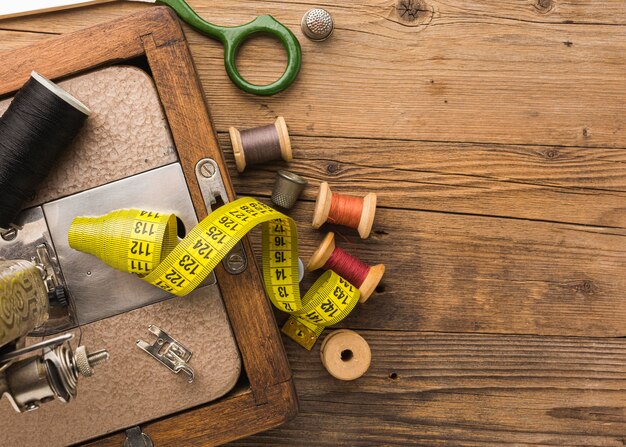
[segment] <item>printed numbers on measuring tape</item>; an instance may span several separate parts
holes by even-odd
[[[334,272],[326,271],[302,298],[298,280],[298,242],[296,224],[291,218],[252,198],[242,198],[218,208],[197,225],[179,243],[176,233],[176,219],[174,215],[142,210],[119,210],[97,218],[77,217],[71,225],[68,237],[71,247],[94,255],[118,270],[135,274],[144,280],[166,291],[179,296],[185,296],[199,286],[241,238],[257,225],[262,224],[262,244],[263,276],[267,293],[274,306],[291,315],[283,329],[284,333],[309,350],[325,327],[338,323],[352,311],[360,296],[359,290]]]

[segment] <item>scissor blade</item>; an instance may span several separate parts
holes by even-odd
[[[0,2],[0,19],[29,15],[66,9],[115,1],[116,0],[20,0],[16,1],[10,0],[4,0]]]

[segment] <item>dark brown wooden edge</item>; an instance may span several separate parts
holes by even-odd
[[[143,12],[67,35],[54,38],[20,49],[0,54],[0,96],[15,92],[26,81],[33,69],[52,79],[70,76],[101,66],[111,65],[142,56],[147,59],[175,141],[179,156],[199,220],[207,215],[195,174],[195,165],[200,158],[211,157],[219,164],[230,199],[234,198],[234,193],[203,96],[203,91],[193,66],[193,62],[180,24],[172,11],[165,7],[152,7]],[[170,417],[143,425],[143,429],[155,442],[155,446],[203,445],[217,445],[280,425],[295,416],[298,406],[291,373],[271,307],[266,297],[248,238],[244,240],[250,266],[240,275],[230,275],[220,266],[215,270],[251,389],[240,394]],[[118,434],[95,442],[90,445],[118,445],[123,436]]]

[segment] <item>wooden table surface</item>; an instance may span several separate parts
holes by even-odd
[[[304,62],[299,80],[286,92],[270,99],[241,94],[224,75],[221,46],[187,28],[187,34],[222,146],[229,158],[238,193],[268,198],[277,164],[236,176],[226,129],[232,125],[242,128],[266,124],[283,114],[292,132],[295,160],[289,168],[309,178],[310,186],[293,214],[299,224],[303,257],[307,259],[325,233],[309,229],[317,184],[325,179],[339,193],[377,191],[380,204],[371,238],[363,242],[345,229],[340,244],[369,263],[385,262],[388,271],[376,294],[339,326],[358,330],[372,345],[372,369],[360,380],[344,383],[330,378],[319,361],[319,343],[310,353],[285,339],[301,402],[300,416],[283,427],[233,444],[239,446],[435,445],[439,446],[534,445],[626,446],[626,54],[626,11],[623,0],[404,0],[336,1],[317,4],[296,1],[190,0],[191,5],[206,18],[225,25],[240,24],[267,12],[291,27],[302,42]],[[148,5],[120,3],[0,22],[0,50],[19,47],[48,37],[126,15]],[[280,73],[286,57],[274,41],[263,37],[242,49],[240,67],[255,82],[269,82]],[[332,13],[337,27],[330,40],[317,44],[304,38],[299,29],[300,18],[311,6],[323,6]]]

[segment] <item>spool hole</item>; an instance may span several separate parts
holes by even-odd
[[[393,380],[397,380],[398,378],[398,376],[396,372],[393,372],[389,374],[389,378]]]
[[[347,362],[353,359],[354,355],[352,350],[348,349],[346,349],[340,352],[342,353],[340,354],[341,358],[342,361]]]

